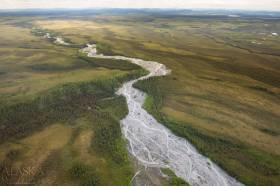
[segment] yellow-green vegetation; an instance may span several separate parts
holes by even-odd
[[[100,15],[91,20],[71,21],[62,19],[53,21],[47,20],[36,21],[35,25],[44,29],[51,29],[80,44],[86,39],[103,43],[111,53],[151,60],[158,61],[166,65],[172,70],[172,74],[166,77],[155,78],[137,83],[136,87],[140,88],[150,95],[147,100],[145,106],[154,116],[177,134],[188,139],[203,153],[217,163],[233,176],[247,185],[278,185],[280,181],[280,152],[278,147],[280,143],[279,113],[280,107],[279,95],[280,91],[280,68],[279,64],[280,37],[275,37],[270,34],[280,29],[279,21],[271,19],[221,18],[198,16],[152,16],[132,14],[128,17],[122,16],[106,16]],[[76,33],[82,28],[86,29],[78,37]]]
[[[126,115],[127,111],[124,98],[122,97],[114,97],[112,98],[98,101],[95,105],[96,108],[91,109],[75,119],[61,123],[50,124],[42,130],[38,130],[27,137],[17,140],[7,141],[0,146],[1,150],[0,158],[1,164],[1,184],[14,183],[22,184],[53,185],[128,185],[130,180],[133,175],[133,170],[128,157],[124,142],[121,137],[121,133],[119,125],[119,120]],[[105,141],[103,137],[107,137],[111,140]],[[26,170],[31,171],[26,174]],[[13,174],[9,174],[12,170]]]
[[[126,115],[125,103],[122,97],[116,97],[113,93],[122,82],[144,73],[125,62],[113,61],[89,59],[78,53],[78,47],[90,43],[97,43],[100,51],[106,54],[117,54],[161,62],[173,71],[168,77],[159,77],[140,82],[134,85],[150,95],[144,104],[148,111],[175,133],[187,139],[197,147],[199,151],[208,156],[228,172],[246,185],[277,186],[280,181],[280,144],[280,100],[280,56],[280,38],[270,34],[280,29],[280,21],[272,19],[208,17],[202,16],[176,16],[131,14],[127,16],[119,15],[101,15],[76,17],[72,20],[68,17],[62,17],[49,19],[45,17],[11,17],[1,18],[0,29],[0,60],[1,146],[2,167],[16,166],[33,158],[33,149],[40,149],[36,167],[41,167],[42,171],[35,171],[32,181],[39,185],[97,185],[127,185],[132,175],[132,169],[129,164],[123,142],[120,138],[119,120]],[[56,45],[35,33],[37,29],[60,36],[73,45],[68,47]],[[52,126],[59,128],[40,141],[49,141],[50,144],[36,144],[32,137],[38,132],[53,131]],[[62,131],[58,137],[56,131]]]
[[[188,186],[190,185],[183,180],[175,175],[170,169],[167,168],[165,169],[160,170],[166,175],[170,178],[167,179],[169,179],[168,186]]]
[[[1,43],[0,50],[0,67],[1,81],[0,92],[1,94],[0,101],[7,103],[9,102],[14,103],[17,101],[25,99],[32,99],[36,95],[53,87],[67,83],[89,81],[110,76],[125,74],[126,72],[120,71],[123,69],[116,69],[108,70],[90,63],[80,58],[78,54],[78,49],[60,46],[52,44],[42,37],[37,37],[31,34],[30,29],[8,26],[4,24],[0,25],[1,33],[0,39]]]
[[[0,89],[0,185],[21,184],[50,185],[82,185],[86,186],[105,185],[128,185],[133,175],[133,168],[127,153],[121,134],[119,122],[127,113],[127,107],[124,97],[116,96],[115,92],[124,82],[146,74],[141,68],[126,61],[116,60],[107,60],[91,59],[79,53],[74,42],[69,47],[57,45],[34,32],[28,24],[24,29],[21,25],[14,25],[13,21],[3,21],[0,25],[2,31],[0,38],[0,68],[1,72]],[[26,18],[21,18],[23,22]]]

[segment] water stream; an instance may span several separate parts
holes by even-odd
[[[156,76],[164,76],[172,72],[163,65],[157,62],[150,61],[146,61],[139,59],[120,56],[107,56],[97,53],[96,45],[92,44],[80,50],[85,53],[90,57],[127,60],[142,67],[150,72],[148,75],[139,78],[125,83],[123,85],[117,92],[117,94],[122,95],[126,98],[129,111],[129,113],[121,122],[122,133],[129,143],[128,148],[130,153],[144,166],[149,167],[168,168],[172,170],[175,174],[194,186],[239,186],[243,185],[235,179],[230,176],[209,159],[201,154],[186,140],[173,134],[170,130],[163,125],[157,122],[155,118],[142,108],[146,95],[140,90],[133,88],[133,84],[138,81],[141,80]]]

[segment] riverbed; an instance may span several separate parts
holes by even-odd
[[[150,72],[148,75],[139,78],[125,83],[117,92],[117,94],[122,95],[126,98],[129,112],[127,116],[121,121],[121,126],[124,137],[128,140],[128,150],[142,165],[146,167],[169,168],[179,177],[183,179],[193,186],[239,186],[243,185],[220,168],[208,158],[202,155],[196,150],[194,146],[185,139],[174,135],[170,130],[160,123],[142,107],[143,104],[146,97],[146,94],[133,87],[134,82],[156,76],[165,76],[172,72],[162,64],[157,62],[121,56],[106,56],[97,53],[96,46],[93,44],[81,49],[81,52],[87,53],[88,57],[93,57],[111,59],[116,59],[127,60],[142,67]]]

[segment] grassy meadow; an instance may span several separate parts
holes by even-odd
[[[280,100],[280,37],[271,34],[280,30],[280,21],[272,19],[235,18],[208,16],[174,16],[131,14],[126,15],[109,15],[81,16],[70,19],[62,16],[53,18],[39,17],[21,17],[22,21],[17,21],[13,18],[2,18],[0,25],[0,84],[1,134],[0,159],[8,166],[19,166],[32,160],[37,169],[48,173],[40,175],[36,170],[31,180],[37,183],[51,185],[68,185],[72,183],[88,185],[128,185],[134,170],[129,162],[120,133],[118,122],[127,112],[124,99],[113,94],[116,89],[122,82],[145,73],[137,67],[124,62],[90,59],[78,53],[78,47],[90,42],[98,43],[99,50],[106,54],[115,54],[157,61],[164,64],[173,71],[167,77],[158,77],[139,82],[134,86],[144,91],[149,95],[145,103],[146,109],[176,134],[186,138],[196,146],[199,151],[206,155],[239,180],[249,186],[277,186],[280,181]],[[73,43],[72,47],[56,45],[31,33],[35,29],[41,29],[58,35]],[[180,185],[180,181],[175,178],[170,180],[170,185]]]
[[[34,23],[45,29],[52,29],[79,43],[84,42],[83,37],[108,45],[111,53],[158,61],[166,65],[172,70],[172,74],[166,77],[155,78],[140,82],[135,85],[149,94],[145,106],[153,115],[176,133],[190,140],[200,151],[208,156],[235,177],[247,185],[277,185],[280,180],[280,152],[278,147],[280,143],[279,113],[280,73],[279,53],[280,49],[280,37],[274,36],[270,33],[279,31],[280,23],[274,20],[245,19],[239,18],[175,17],[158,17],[139,15],[130,15],[130,17],[118,16],[98,16],[93,20],[69,21],[62,20],[48,21],[38,21]],[[85,30],[80,38],[74,35],[82,28]]]
[[[124,82],[147,73],[141,68],[126,61],[91,59],[79,53],[77,47],[72,45],[68,47],[57,45],[42,37],[34,35],[32,26],[25,27],[15,24],[9,20],[1,20],[0,54],[0,106],[0,185],[32,184],[39,185],[83,185],[87,186],[104,185],[128,185],[134,173],[133,167],[122,137],[119,122],[127,113],[127,106],[124,98],[114,94],[118,87]]]

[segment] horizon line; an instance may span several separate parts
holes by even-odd
[[[222,11],[220,10],[229,11],[234,11],[253,12],[279,12],[280,14],[280,10],[259,9],[249,9],[231,8],[167,8],[155,7],[151,8],[143,7],[144,8],[138,7],[140,8],[134,7],[116,7],[118,8],[110,7],[90,7],[88,8],[13,8],[1,9],[0,7],[0,11],[15,11],[40,10],[91,10],[100,9],[98,10],[105,9],[120,9],[139,10],[192,10],[196,11],[200,10],[205,11],[209,10],[216,11]]]

